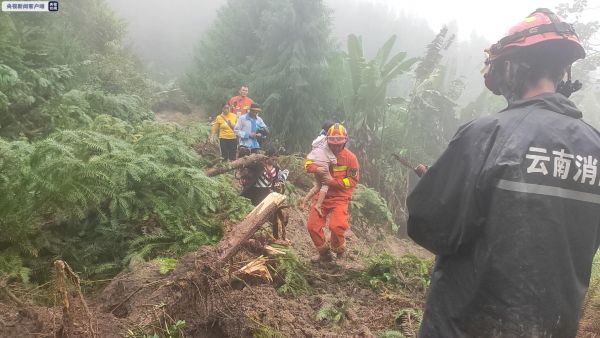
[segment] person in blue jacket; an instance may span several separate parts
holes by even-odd
[[[259,105],[253,102],[248,113],[239,117],[234,128],[235,133],[239,138],[239,146],[245,148],[249,149],[251,153],[257,153],[261,146],[260,145],[259,140],[267,136],[269,131],[268,128],[262,119],[258,114],[262,111]]]

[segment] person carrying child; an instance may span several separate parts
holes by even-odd
[[[307,172],[314,172],[315,179],[315,183],[313,187],[301,202],[300,206],[303,210],[306,205],[310,205],[311,198],[318,192],[319,194],[316,202],[314,206],[313,206],[322,217],[322,203],[327,193],[329,187],[326,183],[332,179],[330,172],[330,166],[335,165],[337,162],[335,154],[330,150],[327,139],[327,132],[334,123],[330,121],[326,121],[322,126],[321,132],[319,134],[312,142],[312,151],[307,155],[304,166]],[[308,169],[312,166],[312,170]]]

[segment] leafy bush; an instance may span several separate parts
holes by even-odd
[[[297,188],[304,189],[308,189],[312,188],[314,179],[312,174],[308,174],[304,169],[304,158],[297,154],[291,154],[293,155],[279,156],[278,158],[278,162],[282,169],[287,169],[290,171],[289,178],[290,182]]]
[[[386,253],[369,257],[367,267],[363,274],[363,280],[367,283],[374,289],[388,288],[405,290],[411,292],[419,291],[424,292],[429,284],[429,280],[433,265],[433,261],[429,259],[420,259],[412,255],[405,255],[399,258]]]
[[[159,272],[162,274],[167,274],[171,271],[175,269],[177,265],[177,260],[173,258],[163,257],[158,257],[153,260],[153,262],[157,263],[159,267]]]
[[[59,131],[42,140],[29,144],[22,141],[8,142],[0,139],[0,190],[4,192],[0,197],[0,231],[4,235],[0,241],[0,254],[20,257],[2,265],[2,273],[15,276],[23,274],[23,267],[32,268],[33,280],[40,281],[48,277],[51,260],[58,257],[66,260],[85,276],[113,274],[132,259],[143,259],[161,254],[179,255],[206,244],[214,243],[220,239],[224,219],[239,220],[252,209],[247,200],[239,196],[226,177],[208,178],[200,168],[200,161],[189,145],[207,132],[203,130],[187,131],[168,124],[146,123],[134,127],[112,117],[100,116],[92,124],[92,129]]]
[[[59,14],[52,17],[42,17],[33,13],[0,13],[0,136],[14,140],[23,136],[32,139],[43,137],[58,129],[72,129],[88,126],[97,115],[106,114],[134,123],[153,118],[148,106],[151,88],[138,61],[121,45],[124,34],[124,23],[117,19],[104,0],[78,0],[76,6],[74,0],[64,0],[64,5]]]
[[[316,318],[317,321],[324,321],[332,323],[337,323],[343,320],[351,306],[351,301],[340,301],[333,305],[326,305],[321,308],[317,313]]]
[[[283,277],[283,284],[278,289],[279,294],[296,296],[307,292],[311,289],[305,277],[308,272],[308,270],[304,262],[300,261],[298,257],[289,250],[281,249],[285,250],[286,254],[278,257],[278,263],[275,269],[277,275]]]
[[[390,229],[395,232],[398,231],[398,227],[395,222],[385,200],[375,190],[359,184],[353,194],[349,209],[352,224],[364,226],[379,227],[385,229]]]

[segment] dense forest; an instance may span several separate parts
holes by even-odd
[[[96,320],[116,322],[109,332],[98,322],[81,336],[112,334],[131,337],[233,336],[237,334],[258,337],[358,335],[384,337],[410,337],[417,330],[434,257],[406,239],[406,197],[415,177],[393,155],[399,155],[414,163],[434,163],[461,124],[505,108],[505,101],[484,88],[480,70],[483,66],[483,50],[491,43],[477,33],[460,40],[456,21],[434,32],[425,19],[392,12],[382,4],[318,0],[222,0],[188,9],[203,12],[201,21],[163,22],[160,15],[129,22],[115,13],[128,10],[120,1],[88,0],[62,0],[59,13],[0,13],[0,250],[0,336],[55,335],[52,319],[61,312],[65,331],[68,315],[56,293],[61,281],[52,262],[60,259],[70,265],[91,306]],[[204,171],[219,162],[209,138],[209,121],[244,83],[249,86],[251,97],[262,106],[262,117],[271,130],[266,147],[278,150],[280,162],[291,171],[286,191],[292,222],[290,238],[297,243],[270,264],[275,286],[247,286],[244,298],[233,298],[243,287],[223,291],[218,280],[210,289],[223,298],[225,312],[212,311],[204,322],[187,319],[183,308],[170,303],[154,308],[159,317],[143,317],[132,308],[142,306],[148,284],[156,277],[169,286],[184,274],[180,269],[196,264],[189,256],[219,242],[231,226],[243,220],[254,207],[239,194],[238,178],[231,174],[208,177]],[[361,161],[361,183],[350,205],[356,266],[346,271],[310,271],[303,212],[297,208],[298,199],[310,186],[310,178],[302,171],[302,160],[324,120],[342,121],[351,134],[348,146]],[[588,1],[576,0],[556,7],[557,13],[574,23],[588,55],[574,66],[574,77],[584,82],[584,89],[572,96],[588,123],[600,128],[599,37],[600,22],[587,20]],[[600,335],[598,324],[600,309],[600,259],[597,254],[586,310],[589,336]],[[115,296],[116,286],[142,270],[144,280]],[[269,300],[262,312],[254,309],[234,310],[235,302],[259,303]],[[131,40],[142,33],[154,40],[154,48],[134,46]],[[368,315],[376,306],[390,313],[384,316]],[[29,315],[16,315],[11,306],[27,308]],[[268,306],[287,308],[291,321],[279,312]],[[243,265],[251,259],[250,251],[234,263]],[[126,301],[130,303],[128,312],[118,316]],[[174,299],[188,291],[183,285]],[[109,293],[119,301],[106,302]],[[226,314],[244,317],[237,322]],[[302,324],[315,330],[300,331]]]

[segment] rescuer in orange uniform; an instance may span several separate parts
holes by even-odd
[[[336,156],[337,162],[331,169],[331,178],[326,183],[329,188],[321,207],[322,215],[320,215],[314,207],[310,208],[307,224],[308,231],[319,254],[319,260],[328,262],[333,259],[331,251],[335,252],[338,258],[342,257],[345,251],[345,232],[349,228],[348,215],[348,207],[354,190],[359,180],[359,164],[355,155],[345,147],[348,137],[346,129],[340,124],[335,123],[327,132],[327,138],[329,147]],[[319,170],[326,170],[306,161],[306,170],[310,173],[315,173]],[[328,242],[323,229],[326,224],[327,215],[330,215],[329,227],[331,235],[330,241]],[[311,203],[316,203],[316,196]]]

